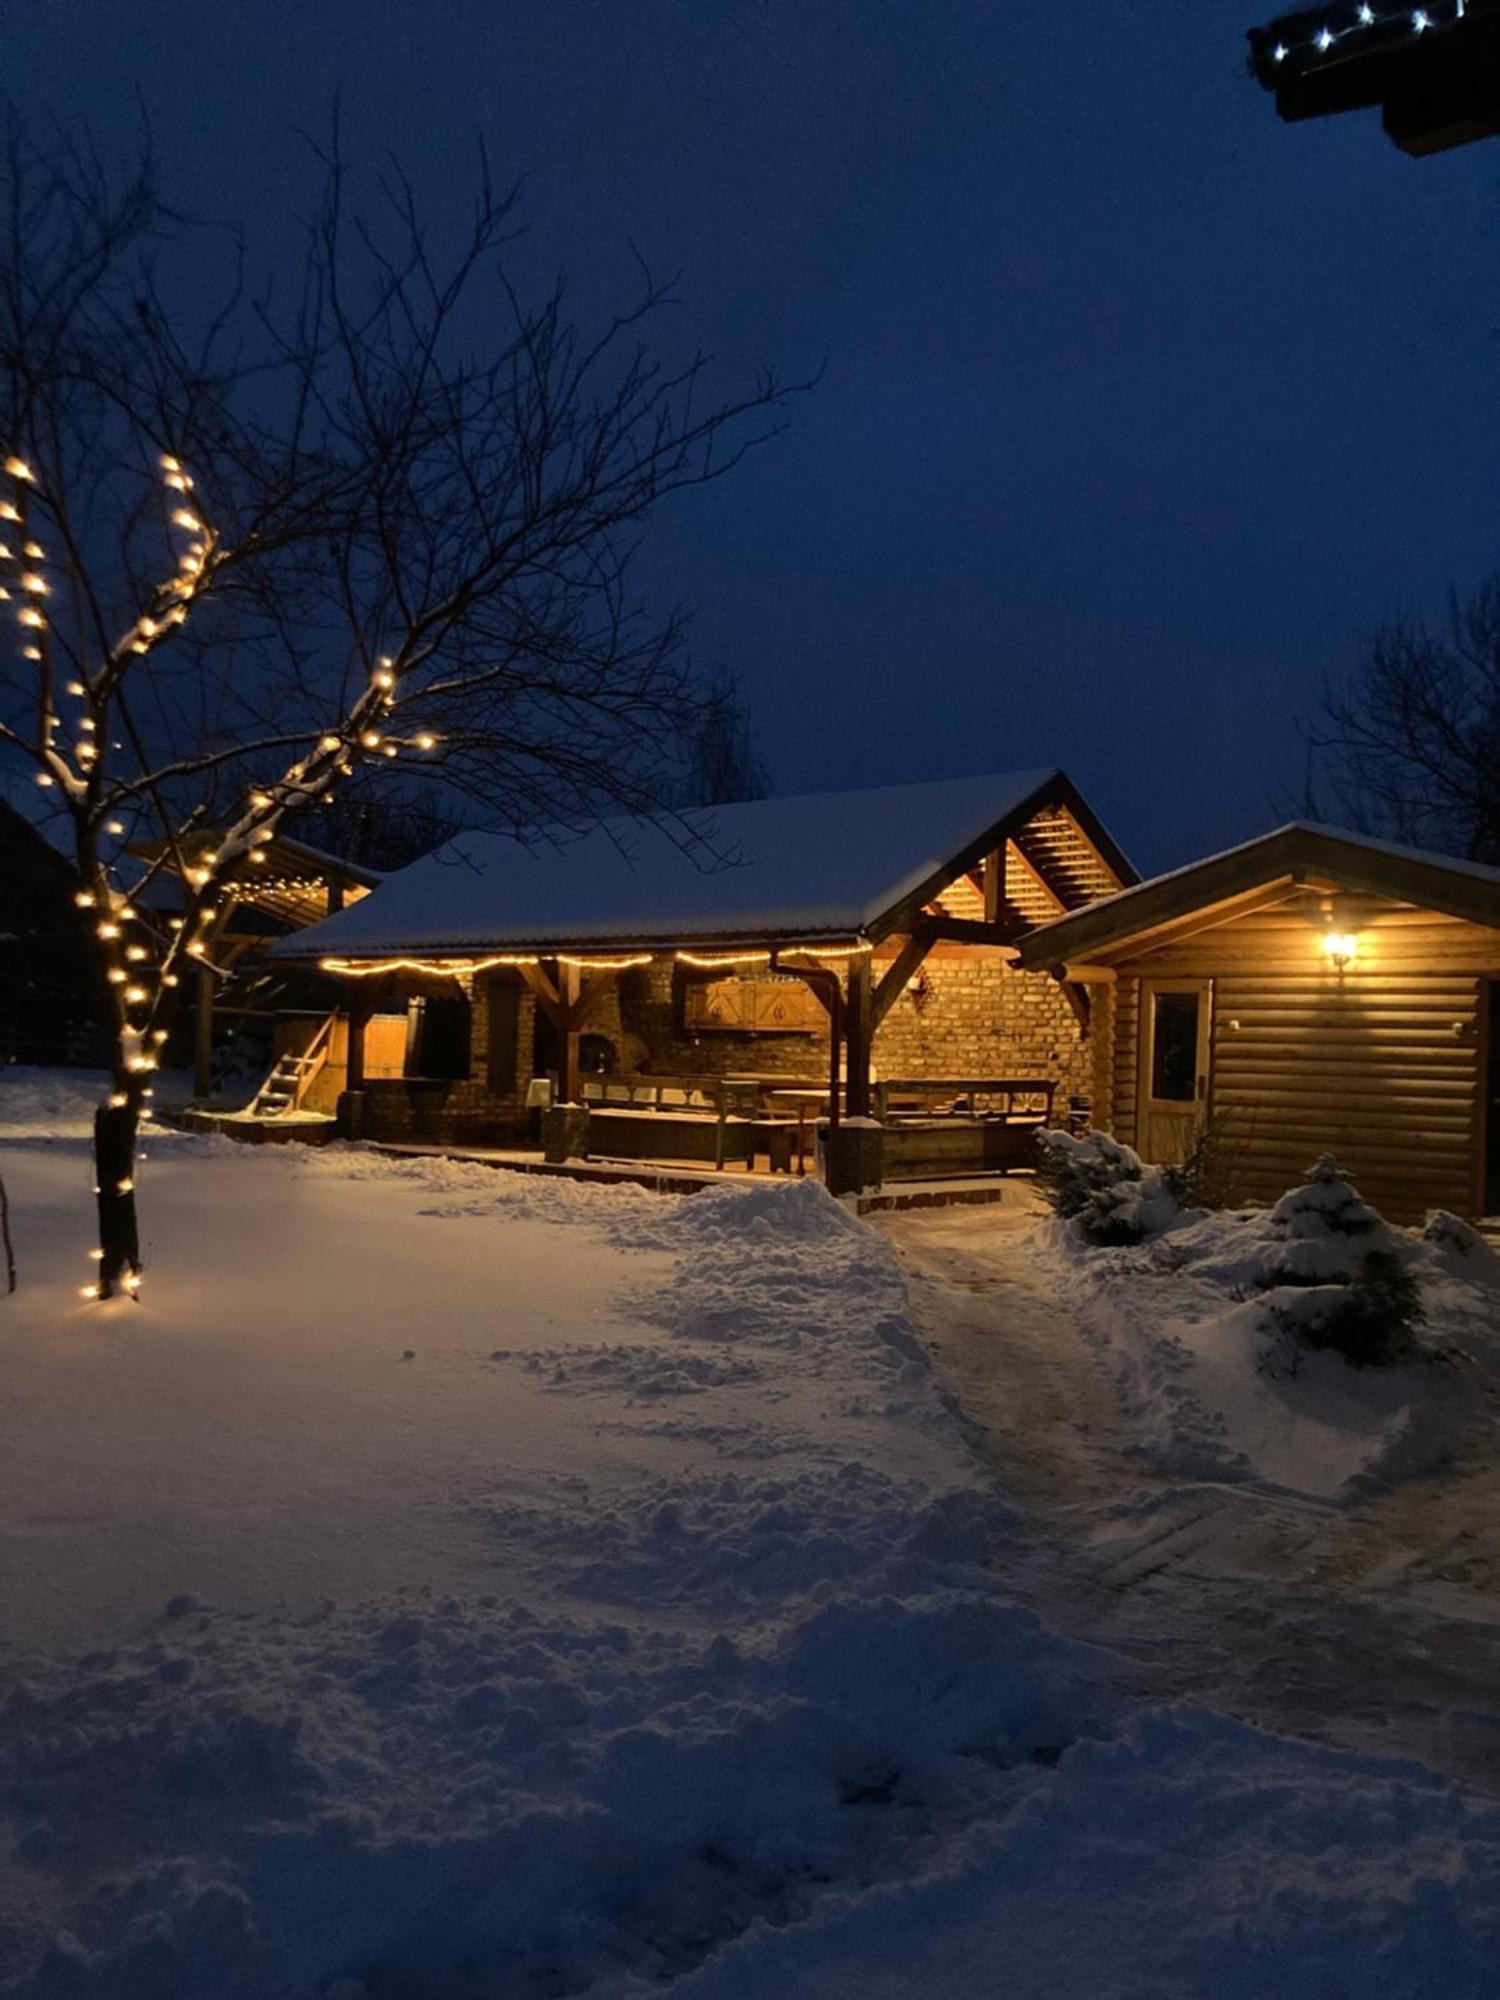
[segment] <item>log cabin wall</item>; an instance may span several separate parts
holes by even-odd
[[[1332,1151],[1370,1199],[1392,1220],[1417,1223],[1434,1206],[1471,1216],[1483,1209],[1485,1011],[1487,977],[1500,976],[1500,932],[1398,902],[1341,894],[1331,920],[1311,891],[1305,900],[1242,917],[1148,952],[1112,951],[1116,974],[1100,1044],[1108,1075],[1109,1129],[1128,1144],[1136,1142],[1142,979],[1178,976],[1212,979],[1209,1112],[1211,1130],[1243,1199],[1269,1202],[1297,1180],[1320,1151]],[[1341,975],[1320,942],[1329,925],[1357,935],[1357,957]]]

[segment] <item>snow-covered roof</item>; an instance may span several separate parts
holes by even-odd
[[[275,947],[276,956],[376,957],[415,951],[449,953],[481,948],[848,936],[865,932],[993,835],[1055,800],[1067,802],[1096,825],[1061,771],[1045,769],[869,790],[761,800],[672,815],[609,819],[584,830],[522,841],[510,835],[465,832],[432,855],[388,877],[369,897]],[[1117,873],[1130,871],[1098,828]]]
[[[1034,967],[1077,958],[1081,952],[1104,950],[1156,923],[1229,898],[1281,876],[1314,869],[1352,889],[1383,894],[1500,929],[1500,868],[1312,821],[1292,821],[1261,835],[1131,886],[1036,928],[1021,944],[1021,963]]]

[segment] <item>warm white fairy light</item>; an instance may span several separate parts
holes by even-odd
[[[1418,37],[1446,26],[1453,27],[1467,18],[1467,0],[1451,0],[1451,11],[1446,12],[1433,5],[1421,7],[1397,6],[1380,13],[1370,0],[1361,0],[1352,10],[1353,18],[1343,13],[1331,14],[1311,30],[1308,41],[1294,44],[1279,39],[1270,49],[1271,61],[1280,66],[1300,52],[1312,52],[1319,56],[1329,56],[1350,36],[1361,38],[1369,30],[1407,32]]]
[[[711,956],[680,950],[674,955],[678,961],[700,969],[718,969],[751,964],[769,964],[771,953],[766,950],[737,953],[716,954]]]
[[[35,483],[35,473],[27,462],[13,455],[6,458],[3,468],[8,475],[25,483]]]
[[[133,1005],[140,1005],[149,999],[148,989],[138,985],[126,985],[123,996],[126,1002]]]
[[[96,899],[93,891],[82,889],[74,894],[74,903],[81,908],[89,908],[95,905]]]

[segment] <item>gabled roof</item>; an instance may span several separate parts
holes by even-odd
[[[390,877],[361,902],[274,947],[278,958],[331,954],[356,958],[493,949],[670,944],[883,936],[908,918],[946,882],[1050,807],[1070,815],[1106,882],[1133,880],[1135,873],[1061,771],[1038,770],[871,790],[754,801],[679,814],[611,819],[575,833],[561,832],[524,843],[511,835],[468,833]]]
[[[1321,886],[1387,897],[1500,930],[1500,869],[1309,822],[1292,822],[1256,839],[1140,883],[1037,928],[1020,943],[1020,964],[1029,969],[1080,963],[1111,952],[1165,926],[1220,909],[1232,916],[1235,900],[1284,881],[1289,888]]]
[[[383,880],[381,872],[330,853],[278,830],[272,840],[258,845],[233,872],[232,885],[237,903],[257,909],[280,923],[299,929],[319,921],[327,912],[330,885],[337,882],[351,903]],[[134,841],[129,851],[134,858],[151,866],[161,861],[161,872],[154,873],[144,891],[131,892],[148,906],[175,907],[178,852],[188,864],[216,844],[221,835],[207,828],[184,833],[170,851],[158,836]]]

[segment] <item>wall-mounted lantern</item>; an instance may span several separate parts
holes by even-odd
[[[1347,970],[1357,957],[1359,939],[1353,932],[1328,931],[1322,938],[1322,948],[1329,963],[1340,973]]]

